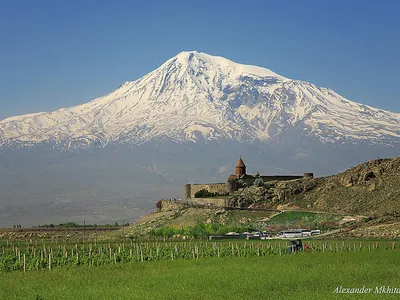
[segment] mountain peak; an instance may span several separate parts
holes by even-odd
[[[288,79],[274,72],[269,69],[252,65],[241,64],[220,56],[214,56],[206,53],[200,52],[194,50],[192,51],[183,51],[179,53],[175,56],[166,62],[175,62],[180,63],[184,65],[188,64],[193,67],[199,67],[209,69],[213,67],[219,69],[225,73],[227,71],[237,76],[245,76],[247,75],[259,77],[273,77],[278,78],[282,80]]]
[[[189,57],[191,57],[195,55],[199,55],[201,53],[195,50],[191,50],[193,51],[183,51],[177,54],[175,57],[180,58],[184,60],[189,60]]]

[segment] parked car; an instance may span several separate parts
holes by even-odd
[[[320,230],[311,230],[311,235],[319,235],[321,233]]]

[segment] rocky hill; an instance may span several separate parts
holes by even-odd
[[[398,238],[400,234],[400,157],[370,161],[356,166],[339,174],[327,177],[300,179],[282,182],[276,181],[267,182],[262,186],[252,186],[244,188],[237,195],[230,197],[230,206],[250,209],[240,210],[209,207],[194,207],[184,202],[176,202],[162,210],[142,217],[138,222],[124,232],[130,234],[146,234],[157,228],[182,228],[186,226],[195,226],[199,224],[217,224],[227,226],[247,226],[251,228],[276,232],[285,228],[320,228],[331,238]],[[266,210],[255,210],[262,208]]]
[[[400,213],[400,157],[393,158],[379,159],[360,164],[339,174],[327,177],[304,179],[281,182],[268,182],[262,187],[247,187],[238,195],[231,199],[232,205],[244,207],[248,206],[281,209],[296,209],[327,212],[360,214],[368,216],[379,216]]]

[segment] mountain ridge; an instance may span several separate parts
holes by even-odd
[[[400,114],[389,112],[348,100],[328,88],[320,88],[311,83],[286,78],[266,68],[235,63],[227,59],[193,51],[184,51],[167,61],[158,68],[135,81],[127,81],[111,93],[80,105],[54,111],[11,117],[0,121],[0,148],[13,146],[28,147],[41,143],[54,143],[58,148],[68,150],[103,147],[111,143],[137,145],[147,141],[161,139],[170,139],[176,142],[196,142],[226,139],[241,142],[259,140],[263,142],[278,140],[284,132],[296,130],[304,135],[313,136],[322,143],[355,143],[362,141],[389,146],[400,141]]]

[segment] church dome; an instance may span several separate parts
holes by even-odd
[[[241,157],[240,156],[238,163],[237,161],[236,167],[246,167]]]
[[[239,178],[243,175],[247,174],[246,173],[246,167],[241,157],[240,157],[238,162],[237,163],[235,167],[235,175]]]

